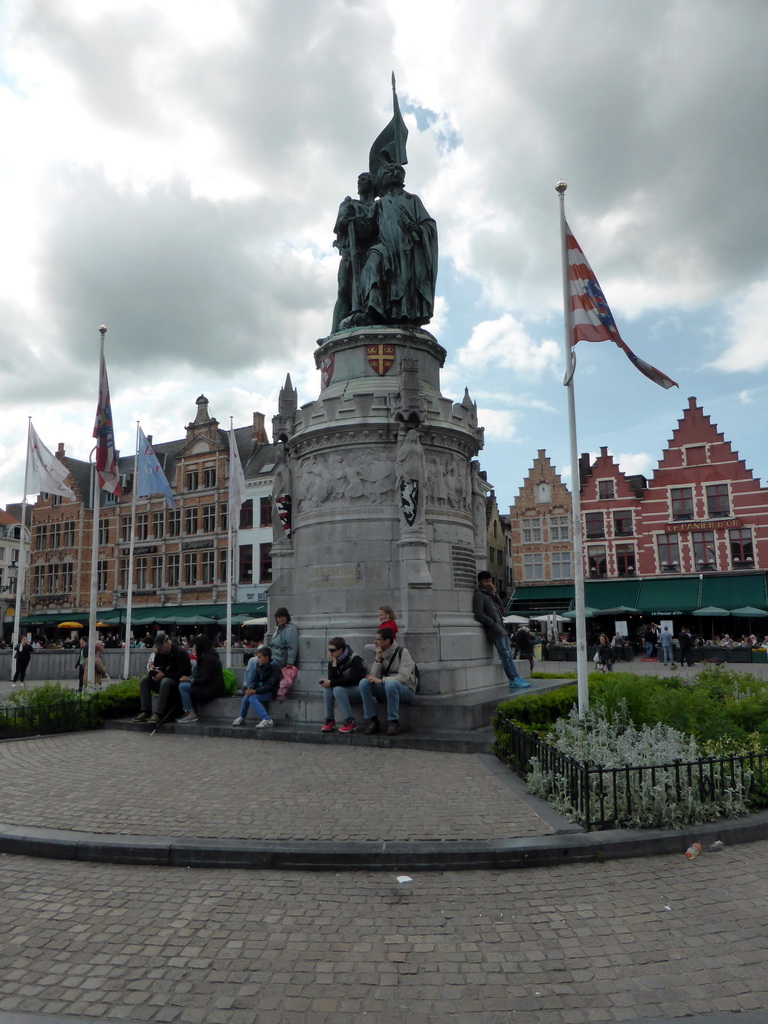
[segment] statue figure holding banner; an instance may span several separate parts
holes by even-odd
[[[333,330],[378,324],[400,324],[420,326],[429,322],[433,314],[438,254],[437,227],[419,197],[404,190],[407,129],[400,112],[393,74],[393,118],[373,144],[368,158],[372,192],[366,191],[365,198],[378,196],[364,216],[353,212],[352,200],[345,200],[340,209],[336,230],[340,240],[336,243],[342,252],[342,266],[339,271],[339,296]],[[341,229],[352,224],[346,236],[350,246],[347,270],[344,266]],[[346,302],[346,274],[352,277],[351,313],[345,316]]]
[[[375,188],[373,176],[367,171],[358,175],[358,188],[359,200],[354,200],[348,195],[340,205],[334,230],[336,237],[333,245],[339,249],[341,259],[338,272],[338,294],[334,309],[331,334],[336,333],[342,321],[360,306],[359,280],[361,267],[366,258],[368,248],[374,239],[374,206]]]

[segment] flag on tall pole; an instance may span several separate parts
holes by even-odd
[[[233,425],[231,425],[229,433],[229,447],[230,451],[229,470],[229,524],[234,526],[235,518],[245,500],[246,492],[246,487],[244,473],[235,437]]]
[[[117,464],[109,387],[106,366],[102,350],[100,361],[99,392],[97,410],[93,436],[97,440],[95,458],[95,463],[99,487],[119,497],[122,491]]]
[[[622,339],[599,283],[582,250],[566,222],[565,229],[570,299],[570,316],[572,332],[571,344],[574,345],[580,341],[595,342],[611,341],[621,348],[637,369],[653,382],[666,389],[677,386],[676,382],[661,371],[639,358]]]
[[[175,509],[175,504],[173,495],[169,482],[162,469],[154,450],[139,426],[136,460],[136,484],[134,490],[137,497],[144,497],[154,495],[163,495],[169,509]]]
[[[42,442],[34,429],[30,420],[29,427],[27,461],[27,470],[25,476],[25,499],[28,492],[27,488],[33,493],[47,492],[74,499],[76,494],[64,482],[69,474],[67,469],[49,450]]]

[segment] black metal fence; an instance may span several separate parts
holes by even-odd
[[[536,758],[540,770],[556,779],[558,792],[568,805],[572,818],[588,831],[631,825],[641,801],[650,790],[661,805],[667,797],[680,803],[686,792],[695,794],[702,804],[721,803],[730,798],[731,802],[749,804],[752,809],[768,806],[768,752],[705,758],[690,762],[676,761],[665,764],[606,768],[581,762],[563,753],[531,732],[504,721],[501,731],[497,726],[496,753],[523,778],[530,773],[532,759]]]
[[[101,719],[94,706],[94,702],[88,698],[78,696],[71,699],[42,704],[28,705],[8,705],[0,708],[0,739],[17,738],[27,736],[51,734],[87,730],[97,728],[101,723]]]

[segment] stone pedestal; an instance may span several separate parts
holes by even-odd
[[[431,334],[418,328],[360,327],[331,336],[318,347],[315,358],[323,380],[319,398],[297,409],[295,392],[287,381],[273,425],[275,442],[282,442],[283,460],[276,470],[275,509],[283,495],[290,494],[291,531],[282,533],[277,513],[274,518],[273,581],[269,589],[270,612],[284,604],[301,632],[299,689],[311,688],[325,671],[327,639],[341,634],[359,654],[374,639],[379,604],[392,605],[401,631],[397,640],[407,646],[420,668],[422,693],[464,694],[503,682],[503,673],[471,610],[476,569],[484,567],[484,504],[482,523],[473,496],[471,462],[483,445],[483,431],[477,424],[476,406],[467,393],[459,404],[440,395],[439,375],[446,353]]]

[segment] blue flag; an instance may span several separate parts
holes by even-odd
[[[167,506],[171,509],[175,508],[174,498],[168,481],[151,446],[142,431],[139,427],[138,434],[138,447],[136,463],[136,497],[142,497],[161,494],[165,496]]]

